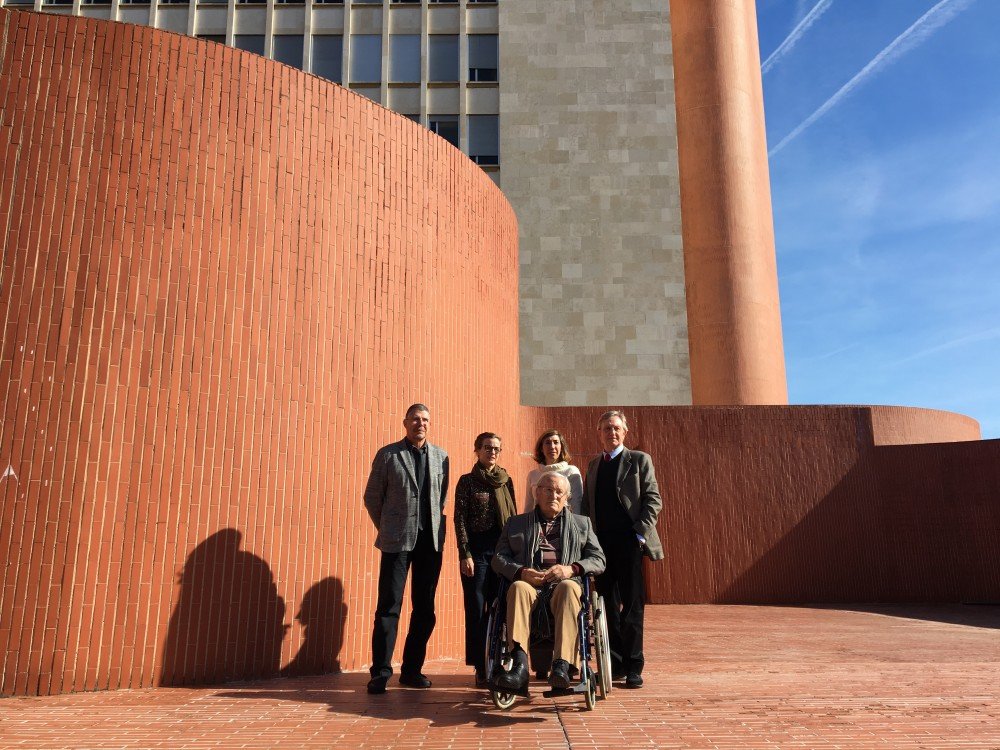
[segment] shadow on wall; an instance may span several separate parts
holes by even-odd
[[[1000,603],[1000,569],[994,564],[1000,544],[1000,497],[994,489],[1000,485],[1000,441],[874,447],[865,452],[844,478],[791,529],[742,573],[716,600],[721,603],[796,604],[805,603],[843,604],[907,602]]]
[[[344,600],[344,589],[341,580],[335,577],[328,577],[313,585],[304,596],[296,618],[304,630],[304,641],[294,659],[280,671],[282,676],[292,676],[313,675],[341,671],[339,656],[344,639],[348,608]]]
[[[180,576],[181,589],[177,605],[170,619],[163,652],[160,685],[205,684],[245,678],[278,675],[282,642],[288,627],[284,624],[285,602],[279,595],[270,567],[263,559],[240,549],[243,533],[231,528],[216,532],[195,547],[188,557]]]

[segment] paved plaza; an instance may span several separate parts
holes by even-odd
[[[843,608],[720,606],[658,606],[647,609],[646,688],[637,691],[617,690],[593,712],[584,712],[582,699],[544,699],[539,693],[504,714],[493,709],[485,693],[472,689],[469,669],[453,661],[427,664],[435,689],[423,691],[393,687],[386,696],[366,695],[367,674],[354,673],[190,689],[135,690],[0,700],[0,745],[4,748],[391,748],[945,748],[1000,748],[1000,606],[899,606]]]

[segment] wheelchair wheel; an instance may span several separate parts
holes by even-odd
[[[501,692],[491,689],[490,693],[492,702],[497,709],[502,710],[507,710],[511,708],[516,700],[516,696],[514,694]]]
[[[597,687],[599,679],[599,676],[593,672],[588,670],[589,674],[587,681],[587,690],[585,694],[585,704],[588,711],[594,710],[597,699]]]
[[[487,673],[488,679],[493,680],[497,671],[509,669],[512,662],[506,651],[506,623],[494,621],[497,615],[495,608],[491,608],[487,627],[486,660]],[[507,710],[512,707],[516,699],[514,694],[499,691],[491,687],[490,692],[491,701],[498,710]]]
[[[599,681],[600,695],[602,699],[607,697],[612,691],[612,671],[609,639],[607,627],[607,618],[603,596],[598,596],[596,592],[592,592],[592,606],[594,626],[596,659],[598,668],[597,676]]]

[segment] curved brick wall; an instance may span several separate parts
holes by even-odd
[[[628,444],[651,453],[666,503],[658,525],[666,552],[665,562],[647,566],[650,601],[657,603],[836,603],[902,601],[1000,601],[1000,509],[995,488],[1000,485],[1000,440],[981,441],[978,423],[960,415],[901,407],[833,406],[748,406],[744,407],[665,407],[625,408],[630,428]],[[547,419],[564,428],[583,465],[596,449],[596,422],[601,410],[553,409]],[[906,435],[909,444],[887,446],[886,435]]]
[[[500,374],[517,363],[517,224],[508,203],[482,170],[430,131],[323,80],[227,47],[135,26],[1,10],[0,235],[3,239],[0,463],[18,476],[2,480],[0,647],[4,695],[226,679],[290,669],[359,668],[368,657],[377,558],[360,491],[376,447],[402,437],[402,409],[417,399],[432,406],[436,439],[452,452],[456,472],[472,465],[472,437],[485,425],[507,436],[518,426],[518,379]],[[433,656],[455,653],[463,640],[456,556],[450,536]]]
[[[401,409],[418,399],[432,406],[432,439],[449,450],[455,477],[472,466],[472,436],[489,428],[505,437],[503,460],[521,491],[535,436],[550,424],[565,430],[581,466],[595,452],[598,409],[518,407],[516,224],[507,202],[478,168],[430,132],[338,87],[252,55],[141,27],[0,10],[0,321],[1,469],[15,472],[0,479],[0,693],[10,695],[169,684],[363,667],[368,657],[377,557],[360,493],[375,449],[401,436]],[[1000,505],[1000,441],[980,441],[976,423],[958,415],[895,407],[747,407],[631,408],[629,444],[652,453],[667,501],[660,525],[668,559],[650,568],[649,591],[654,602],[814,602],[1000,599]],[[449,532],[431,656],[460,658],[464,643],[456,556]]]

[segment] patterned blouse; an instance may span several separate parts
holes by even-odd
[[[455,527],[460,559],[471,557],[469,546],[469,533],[484,533],[496,527],[497,534],[500,530],[494,489],[478,480],[470,473],[460,476],[455,489]],[[509,479],[506,486],[515,504],[513,480]]]

